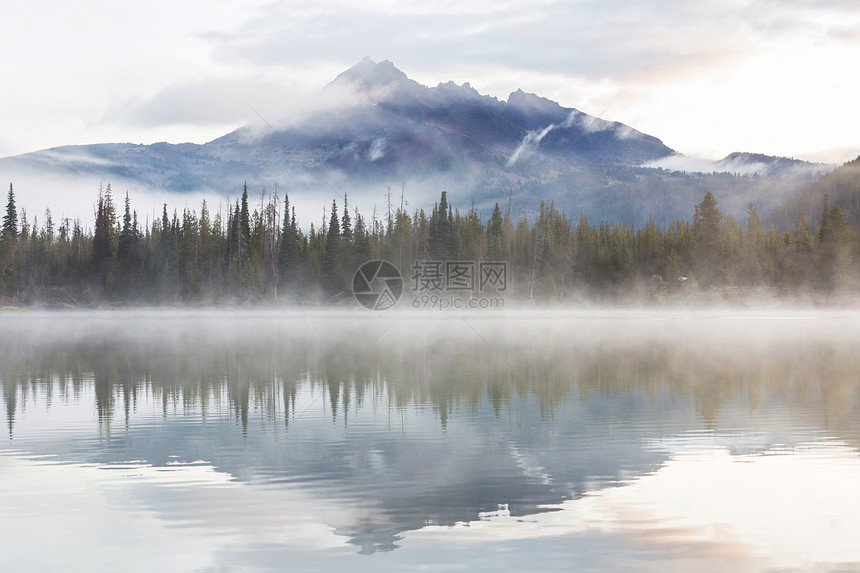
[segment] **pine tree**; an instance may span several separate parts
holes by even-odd
[[[819,222],[819,226],[817,234],[817,242],[820,244],[824,244],[829,238],[830,231],[829,226],[830,217],[829,216],[830,211],[829,204],[829,197],[826,193],[823,198],[823,202],[822,213]]]
[[[211,293],[212,288],[214,259],[213,230],[207,203],[204,199],[201,207],[201,211],[198,224],[199,234],[199,249],[200,271],[201,285],[205,285],[207,295]]]
[[[10,184],[6,209],[6,213],[3,218],[2,232],[0,232],[0,238],[4,241],[10,240],[14,241],[18,239],[18,218],[12,182]]]
[[[322,276],[325,290],[330,294],[337,294],[340,290],[340,286],[338,278],[340,274],[338,267],[341,243],[340,224],[338,218],[336,202],[333,199],[331,213],[327,232],[325,236],[322,271]]]
[[[759,284],[762,277],[762,261],[764,257],[763,242],[763,236],[760,218],[756,207],[750,202],[748,206],[747,228],[743,237],[741,259],[741,275],[740,280],[741,284],[752,286]]]
[[[371,257],[370,250],[370,242],[366,226],[363,218],[360,214],[356,214],[356,221],[354,233],[356,263],[361,264],[367,261]]]
[[[48,207],[45,214],[46,220],[44,231],[46,242],[49,247],[53,244],[55,236],[54,222],[52,217],[52,213],[50,207]]]
[[[285,285],[294,284],[299,277],[300,254],[299,235],[296,222],[294,207],[291,213],[289,198],[285,195],[285,205],[279,250],[278,265],[281,283]]]
[[[106,283],[111,267],[114,258],[114,254],[111,243],[111,224],[109,211],[109,207],[105,200],[105,195],[100,193],[98,198],[96,218],[92,244],[92,253],[91,257],[93,272],[93,277],[97,285],[102,286],[108,286]]]
[[[342,276],[348,273],[348,269],[353,269],[357,268],[355,261],[355,255],[354,232],[352,226],[352,221],[349,213],[348,200],[347,195],[344,193],[344,203],[343,214],[341,218],[341,242],[339,250],[338,265]]]
[[[574,246],[572,256],[572,267],[574,279],[579,283],[586,295],[588,294],[588,286],[593,283],[598,249],[598,231],[590,225],[586,215],[582,214],[573,236]]]
[[[459,221],[460,222],[459,212],[455,216],[452,205],[448,205],[448,215],[447,236],[445,242],[445,260],[455,260],[459,258],[460,248],[459,227],[460,229]]]
[[[136,222],[132,217],[128,193],[126,193],[122,223],[122,227],[118,237],[116,257],[117,264],[120,274],[118,283],[121,290],[130,295],[133,287],[138,280],[141,263],[139,253],[139,236]]]
[[[244,284],[248,280],[250,273],[250,257],[251,235],[250,215],[248,203],[248,190],[247,183],[244,183],[243,192],[241,199],[241,206],[239,214],[237,244],[237,251],[240,276]]]
[[[440,202],[435,205],[430,217],[429,231],[430,255],[433,260],[444,260],[448,258],[447,254],[448,252],[450,227],[448,216],[448,211],[447,192],[442,190]]]
[[[348,195],[344,194],[344,206],[343,215],[341,219],[341,238],[344,243],[351,243],[353,239],[353,234],[349,212],[347,196]]]
[[[721,229],[722,215],[717,206],[717,201],[709,190],[700,204],[696,205],[693,226],[693,232],[695,239],[695,245],[694,258],[696,277],[701,287],[706,288],[722,280],[723,264],[723,258],[721,250]]]
[[[175,296],[178,290],[177,277],[177,253],[176,228],[178,224],[175,213],[173,225],[167,213],[167,204],[163,204],[163,209],[161,223],[159,231],[159,265],[156,270],[159,289],[162,297],[171,298]]]
[[[118,239],[117,260],[121,268],[128,270],[134,245],[134,240],[137,230],[132,228],[132,219],[129,196],[126,192],[122,227]]]
[[[847,278],[850,265],[850,241],[848,235],[847,222],[839,206],[835,205],[828,208],[828,198],[825,194],[822,217],[819,227],[817,247],[817,283],[826,291],[833,291],[844,286]]]
[[[228,265],[236,261],[239,248],[239,240],[240,232],[239,227],[240,211],[238,199],[232,212],[228,211],[228,239],[229,257]]]
[[[487,259],[491,261],[500,261],[504,259],[503,228],[503,219],[498,203],[496,203],[487,224],[486,231],[486,251]]]

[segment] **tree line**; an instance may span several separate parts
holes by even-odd
[[[93,230],[84,228],[78,219],[55,222],[48,208],[41,223],[17,208],[11,183],[0,233],[0,295],[19,304],[59,301],[65,304],[119,303],[152,304],[239,302],[333,302],[350,298],[352,275],[361,263],[380,258],[398,265],[408,283],[410,265],[416,260],[507,261],[509,278],[508,296],[525,300],[600,299],[667,294],[682,288],[767,287],[784,292],[813,291],[826,294],[859,289],[860,231],[825,195],[815,232],[800,213],[791,229],[763,228],[756,206],[749,204],[744,222],[721,212],[714,196],[708,191],[691,218],[660,226],[649,220],[644,226],[605,221],[593,225],[584,214],[575,221],[549,203],[541,201],[536,217],[514,221],[496,205],[485,220],[473,206],[465,214],[452,207],[444,190],[431,211],[397,209],[368,220],[356,209],[351,209],[346,194],[341,205],[333,200],[326,223],[303,230],[287,195],[263,189],[258,206],[250,206],[247,186],[225,215],[211,212],[205,200],[198,211],[188,208],[170,213],[165,203],[161,217],[142,225],[127,193],[119,211],[109,184],[99,191]]]

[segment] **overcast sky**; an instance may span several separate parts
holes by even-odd
[[[686,154],[717,158],[736,150],[842,162],[860,154],[860,73],[860,4],[855,0],[497,0],[441,0],[433,2],[406,0],[244,2],[188,0],[102,1],[32,0],[0,3],[0,157],[62,145],[104,142],[206,142],[263,115],[284,115],[365,55],[379,62],[386,59],[425,86],[449,80],[471,83],[478,91],[504,99],[517,88],[553,99],[565,106],[624,123],[662,139],[669,146]]]

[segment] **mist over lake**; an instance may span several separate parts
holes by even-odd
[[[856,310],[547,310],[490,312],[194,311],[5,312],[0,318],[0,398],[4,406],[6,439],[0,447],[0,500],[5,561],[19,570],[146,571],[284,570],[419,570],[462,566],[474,570],[546,569],[755,571],[781,568],[822,569],[856,566],[860,557],[851,540],[860,526],[856,485],[860,472],[860,383],[857,378],[860,316]]]

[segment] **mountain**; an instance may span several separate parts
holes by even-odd
[[[387,60],[377,64],[367,57],[322,88],[318,110],[290,114],[271,123],[263,118],[203,145],[158,143],[153,145],[111,144],[60,147],[0,160],[0,173],[52,175],[55,179],[84,178],[91,192],[101,182],[113,182],[116,189],[132,189],[132,193],[173,192],[235,197],[246,181],[251,189],[270,188],[275,182],[289,191],[291,200],[320,207],[349,192],[351,203],[366,209],[381,203],[385,188],[403,189],[412,206],[429,208],[444,189],[459,207],[474,205],[486,216],[494,203],[510,204],[513,217],[533,214],[543,199],[570,213],[640,223],[650,216],[660,223],[689,215],[706,190],[725,190],[723,207],[741,214],[749,201],[763,199],[763,212],[813,179],[808,176],[765,177],[765,183],[735,175],[686,174],[648,167],[678,155],[658,139],[620,123],[607,121],[518,89],[504,101],[480,93],[469,84],[441,83],[435,87],[421,86]],[[738,163],[774,164],[765,157],[747,154],[726,158],[725,171]]]
[[[752,175],[765,176],[784,179],[801,178],[807,176],[820,177],[833,168],[833,166],[808,162],[791,158],[770,156],[758,153],[735,152],[716,162],[715,171]]]
[[[792,228],[798,213],[803,213],[811,229],[816,228],[820,220],[825,196],[831,206],[838,206],[846,217],[855,222],[860,222],[860,156],[848,162],[831,172],[826,174],[815,182],[805,187],[795,195],[776,208],[770,215],[767,221],[783,228]]]
[[[488,171],[499,180],[526,178],[553,170],[563,173],[613,165],[635,166],[673,153],[659,140],[618,123],[604,121],[536,95],[516,91],[504,102],[480,94],[468,84],[459,86],[451,82],[429,88],[416,83],[388,61],[377,64],[366,58],[340,75],[323,91],[346,93],[362,104],[350,103],[304,119],[284,129],[271,129],[260,137],[252,136],[259,126],[245,126],[204,146],[219,157],[245,157],[257,156],[270,173],[286,166],[300,169],[302,161],[346,177],[373,180],[383,176],[395,181],[423,176],[459,175],[477,170]]]

